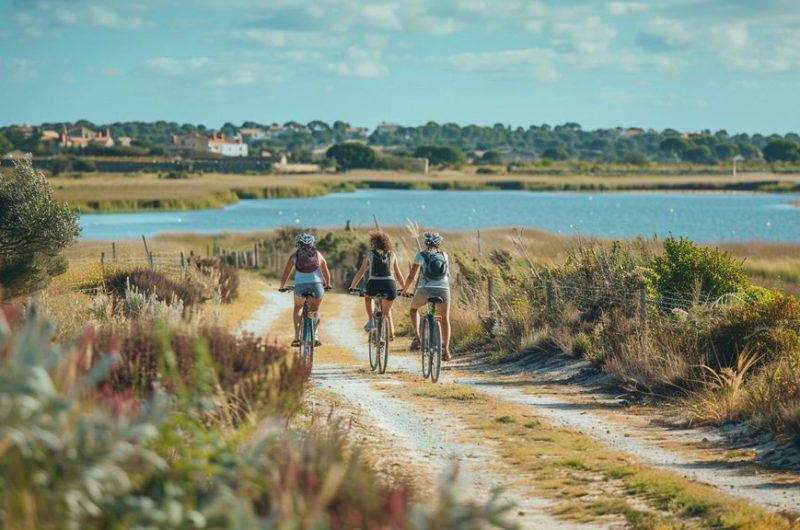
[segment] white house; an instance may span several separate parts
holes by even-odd
[[[166,146],[168,150],[175,152],[181,152],[190,151],[220,154],[227,157],[247,157],[249,152],[248,146],[240,137],[232,140],[227,139],[220,133],[214,133],[207,135],[196,133],[194,134],[181,137],[173,136],[170,143]]]

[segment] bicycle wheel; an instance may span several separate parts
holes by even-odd
[[[377,326],[370,330],[368,335],[369,357],[369,361],[371,370],[374,371],[378,368],[378,362],[379,353],[377,347],[378,342],[377,337],[378,337]],[[381,319],[375,316],[378,325],[380,323]]]
[[[431,337],[430,360],[430,374],[432,382],[437,382],[440,374],[442,351],[442,338],[440,326],[438,322],[434,322]]]
[[[430,357],[429,346],[430,338],[429,323],[427,315],[423,315],[422,318],[419,331],[420,335],[420,351],[422,367],[422,374],[424,379],[427,379],[430,375]]]
[[[304,363],[310,370],[313,366],[314,342],[314,325],[313,320],[307,317],[304,317],[303,326],[303,332],[301,344],[301,356]]]
[[[387,368],[388,363],[390,326],[389,325],[389,318],[381,318],[379,332],[379,356],[378,360],[379,368],[379,373],[384,374]]]

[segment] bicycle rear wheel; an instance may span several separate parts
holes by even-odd
[[[370,367],[373,372],[378,368],[379,359],[378,361],[379,354],[378,347],[378,330],[377,326],[371,329],[368,334],[369,358]],[[380,323],[380,319],[376,317],[377,323]]]
[[[430,338],[429,323],[427,315],[423,315],[421,320],[419,333],[420,335],[420,351],[422,367],[422,374],[424,379],[427,379],[430,375],[430,355],[429,346]]]
[[[390,328],[389,323],[389,319],[385,317],[380,318],[379,337],[379,358],[378,356],[379,373],[384,374],[387,368],[388,362]]]
[[[431,337],[430,360],[430,374],[432,382],[437,382],[440,374],[442,351],[442,341],[441,328],[438,322],[434,322]]]

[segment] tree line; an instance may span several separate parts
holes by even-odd
[[[671,129],[660,130],[626,129],[618,128],[585,130],[577,123],[549,126],[513,127],[499,123],[491,126],[428,123],[417,126],[378,127],[369,134],[340,120],[330,124],[319,120],[304,123],[291,121],[283,124],[266,124],[250,121],[237,125],[228,122],[219,129],[226,137],[233,138],[245,129],[259,129],[270,132],[267,137],[251,139],[250,144],[254,153],[267,150],[298,154],[308,159],[311,150],[349,141],[359,141],[399,156],[413,156],[419,149],[433,146],[451,148],[479,162],[491,163],[516,156],[523,160],[572,160],[634,164],[684,162],[699,164],[716,164],[740,157],[745,160],[764,160],[768,162],[800,162],[800,135],[795,133],[766,135],[741,133],[731,134],[724,130],[686,133]],[[74,154],[122,156],[164,155],[163,146],[171,137],[197,133],[208,134],[212,130],[201,124],[181,124],[174,122],[124,122],[97,124],[82,120],[74,123],[45,123],[37,127],[33,135],[27,136],[14,127],[0,127],[0,153],[16,149],[40,155],[49,154],[36,135],[43,130],[59,130],[82,126],[96,130],[109,129],[113,137],[127,136],[133,139],[132,147],[91,147]]]

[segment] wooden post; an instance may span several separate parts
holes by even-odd
[[[260,268],[259,243],[255,243],[253,253],[254,251],[254,266],[256,269]]]
[[[380,231],[381,229],[378,219],[375,213],[373,213],[374,225],[375,223],[376,229]]]
[[[153,252],[149,252],[149,261],[151,269],[153,269],[155,268],[154,261],[154,257]]]
[[[352,228],[350,219],[347,219],[346,222],[345,231],[350,232],[352,231]]]
[[[240,267],[240,254],[237,250],[237,252],[234,252],[234,264],[237,269]]]
[[[116,246],[115,242],[112,242],[112,261],[115,265],[117,263],[117,259]]]
[[[153,267],[153,263],[152,254],[149,249],[145,236],[142,233],[142,238],[144,245],[146,255],[150,262],[151,269]]]
[[[212,245],[208,244],[206,246],[206,255],[207,257],[211,257],[211,246]]]
[[[479,261],[482,260],[481,240],[481,236],[480,229],[478,229],[477,232],[477,246]]]
[[[181,269],[185,269],[186,268],[186,264],[185,255],[183,251],[181,251],[180,254],[180,263]]]
[[[641,329],[644,336],[646,336],[648,331],[647,312],[647,294],[646,289],[642,288],[643,289],[639,289],[639,317]]]

